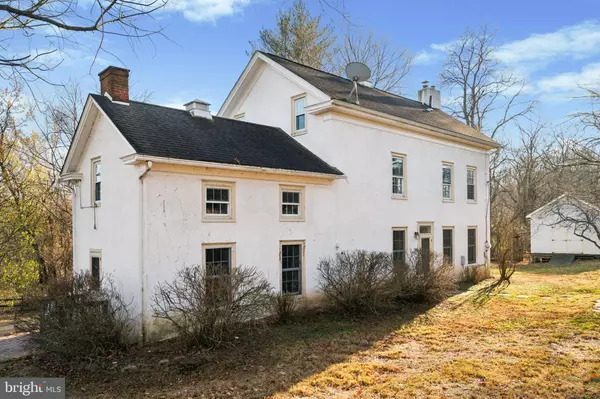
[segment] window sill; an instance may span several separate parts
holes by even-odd
[[[455,202],[454,199],[443,199],[442,202],[445,203],[453,203]]]
[[[467,200],[467,203],[470,204],[476,204],[479,203],[475,200]]]
[[[234,223],[236,220],[232,218],[217,218],[203,217],[201,221],[204,223]]]
[[[305,218],[301,217],[286,217],[280,216],[279,222],[305,222]]]
[[[406,195],[394,194],[392,194],[391,199],[396,200],[406,200],[408,199]]]
[[[293,131],[291,135],[293,136],[291,137],[299,136],[307,134],[307,129],[303,129],[305,130]]]

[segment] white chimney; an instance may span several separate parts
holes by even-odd
[[[196,99],[184,104],[186,111],[190,112],[193,116],[198,117],[202,117],[208,119],[212,119],[210,111],[210,104],[201,100]]]
[[[418,100],[423,104],[431,108],[436,109],[441,109],[441,98],[440,91],[433,86],[429,87],[429,81],[422,81],[423,88],[418,91]]]

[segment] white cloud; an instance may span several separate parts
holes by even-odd
[[[185,18],[191,21],[198,22],[213,22],[222,17],[233,15],[242,11],[244,7],[250,4],[252,0],[173,0],[168,3],[166,10],[182,12]]]
[[[423,50],[422,50],[413,58],[412,63],[418,65],[423,65],[432,63],[434,58],[435,58],[435,55],[430,52]]]
[[[497,55],[501,61],[510,64],[530,63],[536,65],[543,63],[547,63],[562,58],[569,58],[582,59],[590,57],[600,53],[600,24],[592,22],[583,22],[583,23],[562,28],[554,32],[541,34],[533,34],[524,39],[511,42],[500,46]]]
[[[429,46],[429,49],[425,49],[418,52],[416,56],[413,59],[413,64],[418,65],[427,65],[432,64],[441,60],[446,52],[446,49],[454,42],[449,42],[445,43],[434,43]]]
[[[543,78],[538,81],[536,85],[538,91],[546,93],[560,93],[567,97],[583,93],[579,87],[590,85],[597,85],[600,81],[600,63],[593,63],[585,66],[578,72],[567,72],[548,77]]]

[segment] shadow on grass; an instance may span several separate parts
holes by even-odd
[[[436,305],[405,304],[374,316],[350,317],[328,312],[300,315],[287,324],[269,326],[238,338],[235,348],[190,351],[182,349],[173,340],[138,348],[131,353],[112,360],[110,367],[100,366],[74,376],[66,376],[69,393],[79,396],[128,397],[132,396],[161,397],[192,397],[196,395],[213,398],[221,397],[263,398],[289,389],[302,380],[326,370],[331,365],[347,361],[355,354],[368,349],[375,343],[409,323]],[[10,375],[17,371],[14,367],[7,370],[0,370],[3,374]],[[127,365],[136,365],[130,372],[122,370]]]
[[[505,289],[510,285],[510,282],[505,280],[501,281],[499,280],[495,280],[490,282],[487,282],[482,286],[470,292],[466,295],[460,300],[456,302],[457,306],[460,306],[467,303],[474,304],[478,306],[483,306],[491,300],[495,296],[502,294]]]
[[[550,266],[547,264],[538,264],[522,265],[517,268],[517,271],[524,273],[541,275],[572,275],[594,271],[599,270],[600,268],[600,262],[578,262],[568,265],[562,265]]]

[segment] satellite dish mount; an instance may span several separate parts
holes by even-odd
[[[351,101],[352,95],[355,94],[355,102],[358,106],[359,103],[358,92],[358,82],[362,82],[367,81],[371,76],[371,72],[369,68],[364,64],[359,62],[350,62],[345,69],[347,77],[353,81],[353,88],[347,99],[349,101]]]

